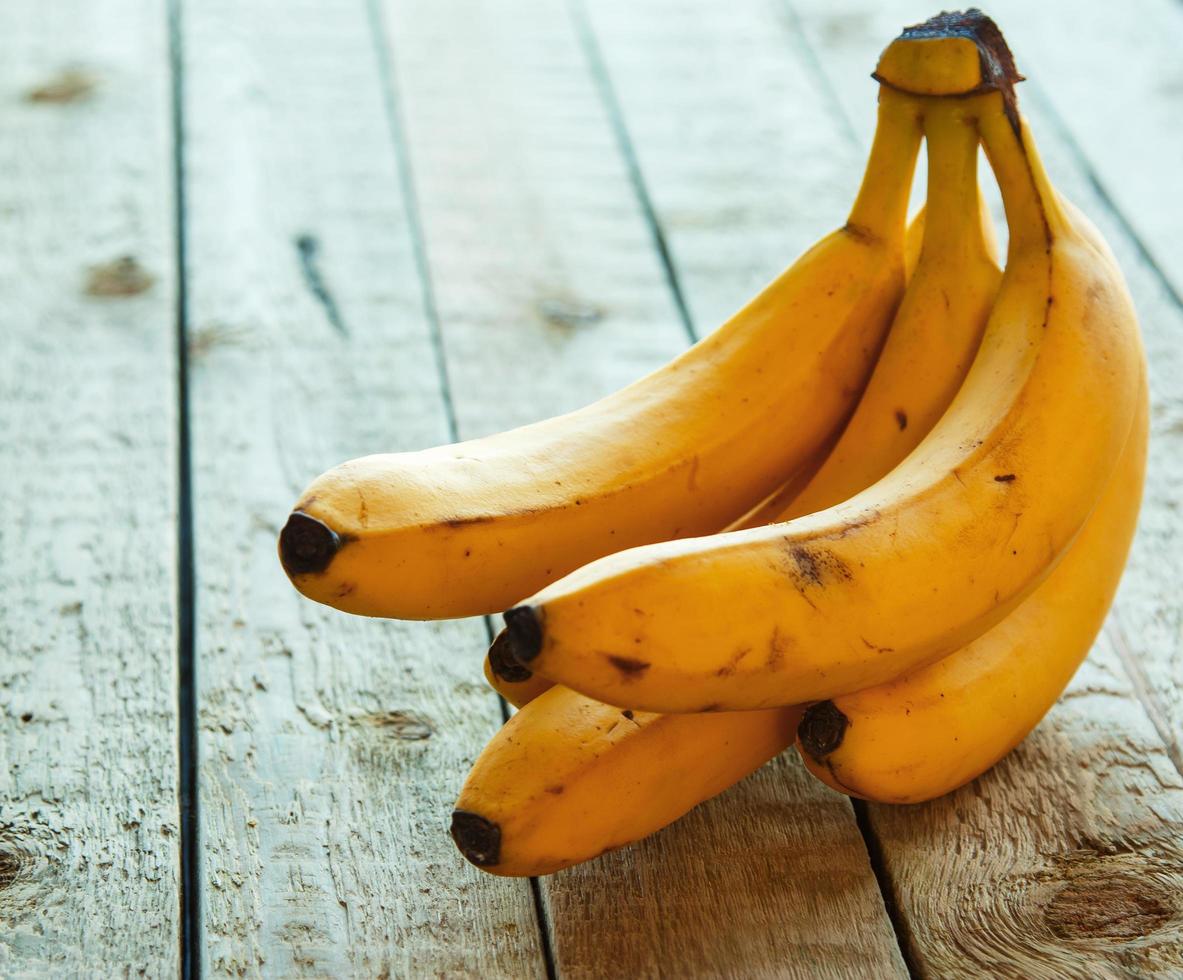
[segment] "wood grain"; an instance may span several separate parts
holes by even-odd
[[[0,443],[3,447],[0,487],[5,513],[0,535],[0,974],[6,977],[170,975],[177,969],[178,831],[175,746],[176,490],[175,290],[168,47],[162,8],[130,0],[0,4]]]
[[[870,822],[881,845],[895,898],[906,920],[911,958],[921,971],[941,976],[964,971],[1035,977],[1102,975],[1171,975],[1183,968],[1183,908],[1178,899],[1183,868],[1183,801],[1175,716],[1179,642],[1177,584],[1182,571],[1176,504],[1183,411],[1175,382],[1183,365],[1181,312],[1119,214],[1102,198],[1039,88],[1040,63],[1018,61],[1031,80],[1019,93],[1047,167],[1057,186],[1099,224],[1125,271],[1140,314],[1150,364],[1153,432],[1141,526],[1114,610],[1092,657],[1039,729],[1007,760],[970,786],[949,797],[916,808],[870,807]],[[856,1],[830,7],[825,15],[802,9],[802,21],[840,104],[853,116],[872,83],[862,81],[857,68],[871,63],[900,26],[926,16],[911,4],[865,4]]]
[[[447,0],[426,4],[391,0],[385,5],[399,111],[405,118],[408,147],[459,433],[464,439],[502,430],[577,408],[627,384],[677,354],[686,344],[686,335],[606,115],[562,9],[551,0],[524,0],[513,5]]]
[[[315,606],[291,589],[275,556],[276,534],[307,480],[339,461],[373,451],[418,448],[450,440],[447,414],[392,132],[384,104],[381,65],[366,7],[352,2],[211,2],[187,5],[183,27],[186,74],[186,140],[193,438],[201,708],[202,831],[207,969],[212,976],[531,976],[543,971],[529,883],[489,879],[463,862],[446,833],[454,794],[476,750],[501,722],[499,704],[479,675],[486,634],[480,621],[415,624],[356,619]]]

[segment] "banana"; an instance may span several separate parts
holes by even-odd
[[[954,652],[1001,620],[1046,577],[1085,523],[1116,464],[1135,416],[1143,356],[1135,314],[1119,271],[1104,258],[1052,188],[1014,100],[1014,63],[995,29],[994,36],[903,39],[892,44],[924,43],[929,63],[961,61],[967,44],[982,74],[972,94],[961,97],[962,116],[977,127],[1003,193],[1010,234],[1007,268],[976,359],[947,412],[908,458],[875,485],[835,507],[779,525],[631,549],[584,566],[505,614],[515,657],[541,674],[601,700],[638,709],[672,712],[747,709],[828,699],[882,683]],[[908,80],[884,75],[879,76],[899,88]]]
[[[918,803],[948,793],[985,772],[1025,738],[1059,697],[1091,647],[1114,596],[1135,529],[1142,490],[1148,435],[1148,402],[1143,393],[1134,425],[1115,474],[1097,507],[1069,551],[1039,588],[1003,621],[956,653],[892,682],[809,707],[799,728],[799,748],[808,768],[830,787],[851,795],[886,803]]]
[[[786,711],[799,718],[799,709],[676,715],[621,711],[560,686],[546,692],[551,683],[508,657],[508,635],[502,630],[490,648],[485,669],[489,682],[521,710],[482,753],[457,802],[452,834],[463,853],[477,865],[504,876],[542,874],[583,861],[656,831],[789,747]],[[913,428],[925,426],[943,409],[964,377],[999,280],[986,213],[981,209],[976,184],[977,132],[956,120],[958,106],[939,104],[923,120],[929,155],[929,206],[932,218],[922,238],[909,230],[909,250],[920,252],[919,262],[864,395],[831,457],[809,484],[813,497],[828,502],[845,496],[853,473],[890,468],[903,458],[923,433],[911,433],[911,439],[882,438],[874,419],[894,413],[902,404],[916,416]]]
[[[454,617],[498,611],[593,558],[634,545],[716,531],[771,493],[835,435],[862,391],[902,294],[904,236],[908,191],[921,136],[912,102],[885,88],[866,174],[846,225],[814,246],[731,320],[662,369],[582,410],[498,435],[415,453],[374,455],[344,463],[312,481],[279,536],[280,559],[297,589],[310,598],[352,613],[415,619]]]
[[[487,872],[509,876],[532,876],[550,873],[631,843],[664,827],[702,801],[716,795],[792,744],[801,708],[708,715],[664,715],[615,709],[558,686],[540,695],[512,716],[481,753],[459,795],[451,822],[451,834],[464,857]]]
[[[829,506],[866,487],[901,461],[931,428],[963,381],[985,325],[1001,274],[997,264],[997,243],[989,213],[977,187],[977,133],[958,119],[959,103],[935,104],[922,119],[928,156],[928,200],[935,217],[926,234],[926,206],[909,225],[905,249],[908,286],[881,353],[854,414],[826,458],[803,469],[731,528],[755,527]],[[484,669],[490,685],[518,708],[551,684],[511,658],[504,629],[491,646]]]
[[[852,418],[818,472],[777,519],[784,521],[830,507],[875,483],[905,458],[924,438],[948,408],[971,366],[997,293],[1001,276],[993,227],[977,184],[978,140],[977,129],[963,118],[963,104],[958,100],[930,102],[924,110],[924,128],[929,166],[926,213],[932,217],[924,226],[920,256],[880,358]]]

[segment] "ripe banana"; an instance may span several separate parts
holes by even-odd
[[[928,160],[927,219],[919,260],[887,341],[854,415],[819,471],[777,520],[784,521],[830,507],[875,483],[906,457],[924,438],[948,408],[971,366],[997,293],[1001,276],[992,225],[977,187],[978,135],[975,126],[963,118],[964,105],[958,100],[932,101],[924,108],[924,127]]]
[[[823,463],[805,469],[732,527],[754,527],[827,507],[870,485],[902,460],[935,423],[963,381],[983,331],[1001,274],[996,261],[997,245],[990,216],[977,187],[977,130],[960,119],[960,103],[934,103],[922,119],[928,158],[928,204],[908,228],[905,259],[908,286],[872,375],[851,419]],[[487,680],[511,703],[519,707],[551,684],[509,656],[507,633],[502,631],[491,646],[485,667]],[[934,216],[929,228],[924,217],[930,207]]]
[[[453,835],[465,856],[480,866],[503,875],[542,874],[583,861],[659,829],[787,748],[786,711],[799,716],[798,709],[675,715],[619,711],[561,686],[546,691],[550,682],[507,658],[508,635],[503,630],[490,647],[485,676],[504,697],[522,709],[482,753],[461,795],[453,821]],[[839,443],[840,463],[827,462],[809,485],[815,498],[828,502],[845,497],[851,473],[896,465],[919,439],[881,438],[877,426],[862,422],[864,416],[889,416],[905,404],[922,427],[944,408],[963,379],[984,324],[999,278],[976,188],[977,132],[956,120],[958,106],[940,104],[923,121],[929,156],[929,206],[932,217],[922,240],[908,236],[921,257],[867,388]]]
[[[1077,540],[1047,579],[1007,618],[964,648],[931,665],[889,683],[810,706],[799,728],[799,748],[810,771],[833,788],[853,796],[889,803],[917,803],[948,793],[985,772],[1027,736],[1058,698],[1088,652],[1102,624],[1119,582],[1135,528],[1142,491],[1148,432],[1148,403],[1143,393],[1134,426],[1110,484]]]
[[[961,100],[964,117],[976,123],[1003,193],[1010,234],[1007,269],[981,345],[962,389],[934,429],[902,464],[869,489],[834,507],[781,525],[631,549],[582,567],[506,614],[515,657],[537,672],[609,703],[660,711],[731,710],[822,700],[880,684],[957,650],[1001,620],[1046,577],[1088,518],[1121,453],[1137,407],[1142,356],[1136,318],[1120,273],[1099,253],[1050,185],[1014,99],[1010,52],[992,51],[974,63],[994,73]],[[975,42],[955,37],[926,40],[930,57]]]
[[[558,686],[540,695],[512,716],[481,753],[462,789],[452,817],[451,834],[466,859],[490,873],[511,876],[530,876],[551,873],[647,836],[742,778],[791,744],[802,712],[798,708],[710,715],[664,715],[615,709]]]
[[[280,559],[296,587],[309,597],[352,613],[418,619],[453,617],[498,611],[593,558],[633,545],[717,531],[771,492],[835,435],[861,393],[901,296],[907,196],[921,135],[912,102],[884,88],[877,131],[861,188],[846,225],[819,242],[724,326],[655,373],[580,411],[498,435],[416,453],[367,456],[331,469],[309,485],[279,537]]]

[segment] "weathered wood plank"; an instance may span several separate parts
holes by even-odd
[[[1039,65],[1040,72],[1032,80],[1077,143],[1105,193],[1112,199],[1172,284],[1177,297],[1183,296],[1183,228],[1177,208],[1163,205],[1183,199],[1183,128],[1178,125],[1183,107],[1183,61],[1180,57],[1180,40],[1183,36],[1183,6],[1176,0],[1149,0],[1117,5],[1084,5],[1066,0],[1031,4],[1016,0],[996,0],[989,10],[1006,27],[1008,39],[1020,64]]]
[[[169,56],[162,5],[123,0],[0,4],[0,439],[4,456],[0,485],[6,513],[0,537],[0,973],[4,977],[174,975],[178,962],[178,813],[176,801],[176,481],[175,290]]]
[[[687,340],[607,118],[563,12],[552,0],[524,0],[511,6],[448,0],[428,4],[387,0],[386,8],[400,110],[405,117],[409,151],[460,435],[465,439],[508,428],[582,406],[626,384],[678,353]]]
[[[870,818],[890,876],[895,899],[907,920],[911,957],[921,970],[938,976],[961,971],[1028,976],[1173,974],[1183,968],[1183,938],[1177,901],[1183,870],[1183,789],[1177,748],[1179,625],[1178,581],[1183,573],[1175,489],[1179,483],[1183,410],[1175,382],[1183,366],[1183,315],[1119,217],[1106,206],[1036,86],[1044,70],[1038,61],[1018,61],[1033,81],[1020,93],[1049,171],[1059,187],[1098,223],[1120,260],[1138,305],[1150,360],[1153,432],[1142,521],[1127,572],[1106,632],[1064,697],[1037,731],[1008,759],[974,784],[942,800],[910,808],[870,807]],[[928,15],[913,3],[874,5],[853,0],[820,12],[803,10],[803,23],[838,99],[852,116],[871,87],[865,71],[899,27]],[[1013,37],[1025,34],[1023,14],[1018,10],[1000,26]]]
[[[397,81],[461,434],[467,437],[583,404],[660,363],[685,345],[685,336],[606,104],[578,27],[562,4],[540,0],[507,8],[457,3],[387,3]],[[824,795],[784,762],[679,827],[639,847],[544,881],[556,967],[564,975],[730,972],[740,976],[807,971],[792,944],[800,940],[835,974],[856,969],[884,975],[902,966],[849,806]],[[721,128],[739,144],[772,123],[774,149],[787,149],[784,124],[771,112],[745,126],[731,122],[744,90],[711,99],[709,86],[676,99],[669,61],[652,79],[665,101],[639,124],[648,142],[637,142],[641,166],[662,168],[652,189],[697,323],[709,330],[820,233],[842,220],[857,178],[857,153],[820,112],[803,111],[789,121],[811,132],[817,146],[844,161],[846,172],[816,167],[811,182],[787,195],[767,138],[753,151],[714,161]],[[830,821],[828,866],[837,884],[820,895],[798,870],[815,859],[807,828],[821,818]],[[699,10],[699,29],[662,56],[686,65],[716,27]],[[612,78],[629,69],[631,98],[641,97],[643,41],[619,63],[609,56]],[[641,29],[651,34],[687,16],[684,11],[637,9]],[[777,68],[784,54],[771,43],[760,53],[778,85],[792,87],[798,67]],[[711,127],[696,134],[696,149],[679,142],[699,95]],[[715,895],[741,892],[758,912],[721,917]],[[816,216],[813,228],[792,220],[803,210]],[[821,927],[828,918],[861,927]],[[755,189],[741,181],[756,164]]]
[[[455,787],[480,746],[501,722],[499,704],[479,675],[485,633],[480,621],[419,624],[359,620],[313,606],[291,588],[274,557],[277,528],[309,478],[349,456],[447,442],[450,434],[392,133],[373,27],[364,4],[211,1],[186,5],[184,26],[193,453],[201,694],[202,828],[206,880],[204,920],[208,972],[216,976],[530,976],[543,972],[529,883],[488,879],[461,861],[446,833]]]

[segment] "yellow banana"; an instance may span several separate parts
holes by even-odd
[[[929,160],[928,202],[935,216],[927,235],[924,208],[909,225],[905,251],[908,287],[879,358],[854,414],[822,465],[814,462],[732,527],[754,527],[832,505],[866,486],[900,462],[924,435],[947,406],[964,377],[982,333],[1001,275],[996,262],[997,243],[989,213],[977,187],[977,131],[958,120],[959,104],[935,104],[922,120]],[[484,667],[487,680],[508,702],[520,707],[551,684],[509,656],[507,634],[502,630],[491,647]]]
[[[507,658],[507,634],[502,630],[490,648],[485,670],[490,683],[521,710],[482,753],[459,799],[452,832],[464,854],[480,866],[503,875],[543,874],[582,861],[659,829],[787,748],[786,711],[798,716],[797,709],[677,715],[619,711],[561,686],[544,693],[551,683]],[[839,465],[827,463],[809,485],[816,499],[839,499],[846,494],[851,472],[892,468],[918,439],[880,438],[878,427],[861,421],[908,406],[922,427],[947,404],[968,368],[969,357],[980,336],[999,277],[976,193],[977,137],[972,128],[953,124],[956,106],[938,105],[924,120],[929,156],[931,222],[922,242],[909,231],[910,247],[920,251],[920,261],[866,390],[835,451],[843,450]]]
[[[537,672],[609,703],[666,712],[754,708],[826,699],[879,684],[955,651],[993,626],[1037,587],[1081,529],[1113,470],[1135,417],[1142,357],[1136,318],[1120,272],[1103,258],[1049,184],[1030,134],[1013,101],[1013,63],[1005,50],[990,50],[976,62],[992,75],[980,78],[978,95],[961,99],[963,117],[976,123],[1003,193],[1010,234],[1007,268],[984,337],[967,379],[945,415],[911,456],[878,483],[840,505],[781,525],[630,549],[580,568],[506,614],[515,656]],[[966,36],[923,40],[930,55],[976,45]]]
[[[279,555],[295,586],[307,596],[352,613],[419,619],[451,617],[495,612],[597,556],[638,544],[715,531],[743,513],[791,475],[840,428],[861,392],[902,294],[905,206],[921,133],[910,101],[884,88],[878,127],[861,188],[846,225],[813,247],[730,321],[660,370],[582,410],[506,433],[422,452],[362,457],[332,469],[310,484],[280,535]]]
[[[802,711],[796,708],[714,715],[664,715],[616,709],[558,687],[541,694],[510,718],[482,752],[461,791],[452,819],[451,834],[465,858],[483,869],[498,875],[527,876],[551,873],[649,835],[739,780],[791,744]]]
[[[829,786],[851,795],[888,803],[916,803],[948,793],[989,769],[1028,734],[1055,702],[1088,652],[1101,627],[1117,587],[1135,529],[1142,490],[1148,432],[1148,406],[1144,393],[1134,426],[1115,473],[1100,502],[1070,550],[1039,588],[1003,621],[956,653],[892,682],[810,706],[799,728],[799,747],[808,768]]]
[[[929,215],[916,268],[886,343],[854,415],[820,469],[777,520],[784,521],[829,507],[868,487],[889,472],[917,446],[945,412],[963,382],[976,353],[998,289],[1001,272],[996,261],[996,240],[977,185],[978,139],[976,128],[964,120],[961,100],[931,101],[923,112],[929,172],[926,210]]]

